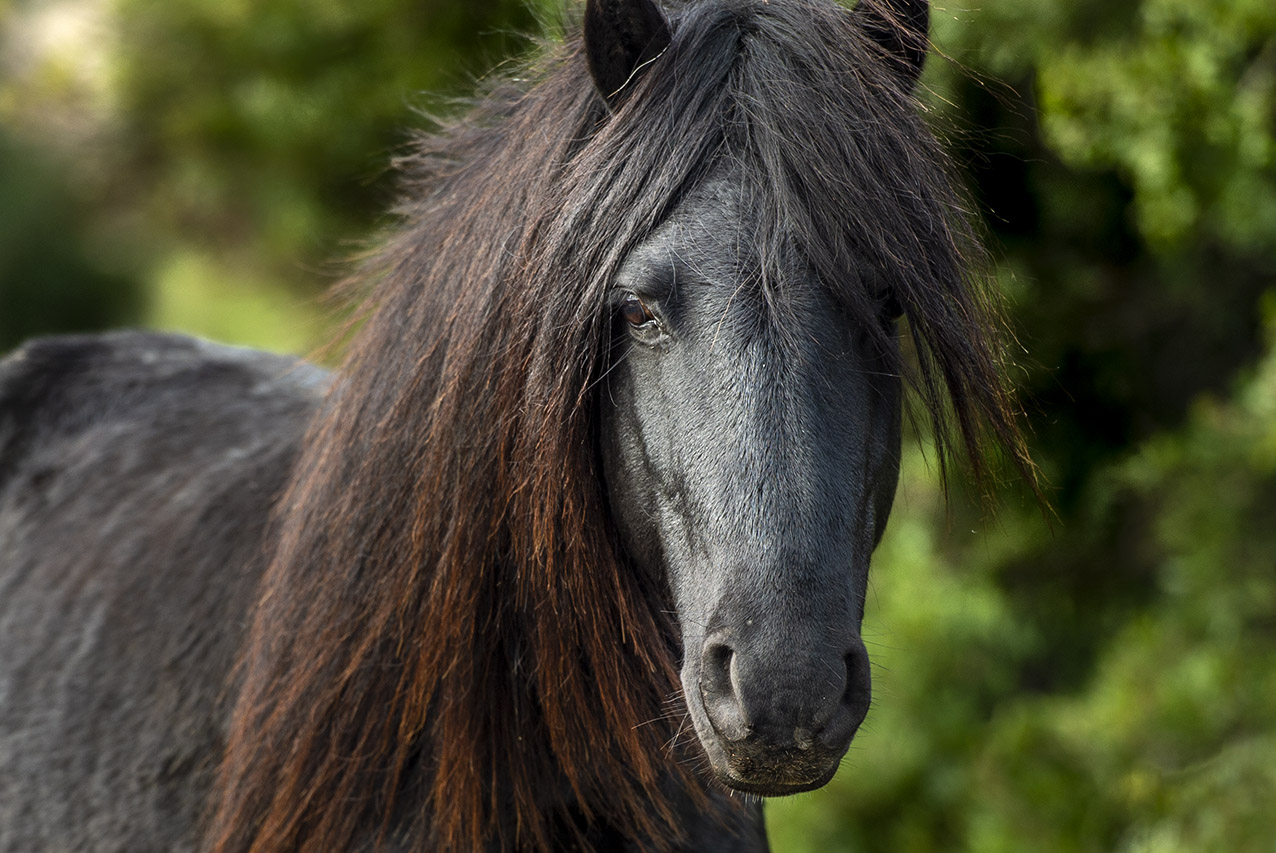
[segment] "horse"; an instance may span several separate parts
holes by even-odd
[[[834,775],[871,703],[870,664],[860,632],[870,557],[884,531],[899,475],[904,385],[912,384],[944,450],[965,450],[978,477],[990,447],[1030,471],[1001,357],[996,309],[979,268],[978,241],[939,144],[921,121],[915,91],[928,43],[925,0],[699,0],[662,9],[651,0],[589,0],[571,33],[514,72],[491,80],[466,113],[420,135],[404,158],[399,224],[341,292],[358,305],[344,362],[332,374],[301,361],[163,333],[123,332],[32,340],[0,364],[0,851],[765,850],[761,799],[818,788]]]

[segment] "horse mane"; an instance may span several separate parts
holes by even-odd
[[[587,849],[589,825],[601,822],[656,849],[678,841],[673,799],[704,794],[690,762],[670,755],[667,699],[678,692],[678,641],[661,578],[645,576],[625,559],[609,514],[598,451],[598,392],[611,347],[606,291],[621,261],[716,164],[738,163],[757,199],[758,237],[779,249],[796,246],[874,335],[893,335],[878,319],[885,285],[906,313],[919,354],[918,386],[944,437],[949,416],[978,469],[987,435],[1027,467],[1002,381],[987,304],[965,273],[971,235],[939,150],[876,48],[833,4],[728,0],[682,6],[672,15],[673,42],[613,113],[594,90],[577,38],[551,47],[531,65],[495,82],[466,115],[417,140],[403,166],[406,187],[401,226],[359,279],[367,294],[344,366],[309,432],[289,490],[278,508],[282,532],[263,582],[234,686],[238,691],[209,834],[215,851],[343,850],[408,842],[432,849],[552,849],[566,837]]]

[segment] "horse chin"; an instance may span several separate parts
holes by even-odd
[[[737,792],[762,797],[778,797],[799,794],[821,788],[833,778],[839,764],[835,762],[824,774],[812,781],[796,783],[781,780],[771,781],[746,780],[715,772],[718,781]]]
[[[822,751],[817,754],[795,750],[768,754],[746,749],[742,750],[729,743],[706,743],[702,742],[714,776],[719,783],[736,792],[763,797],[778,797],[801,793],[821,788],[833,778],[840,764],[840,755]]]
[[[714,744],[703,744],[715,777],[720,783],[737,792],[765,797],[785,796],[818,789],[828,783],[838,770],[842,753],[823,750],[795,750],[763,751],[720,741]]]

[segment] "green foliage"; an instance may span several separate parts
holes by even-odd
[[[275,0],[267,4],[203,0],[158,5],[148,0],[120,0],[121,41],[116,59],[116,85],[133,169],[158,217],[177,226],[183,238],[273,261],[268,271],[289,280],[313,277],[296,266],[329,260],[342,239],[367,232],[393,197],[383,176],[390,155],[403,144],[411,105],[424,92],[466,91],[484,59],[506,54],[523,43],[508,33],[527,30],[533,22],[525,6],[512,0],[339,2],[335,0]]]
[[[1276,96],[1276,6],[1265,0],[1160,0],[1060,3],[1049,0],[1011,2],[995,0],[953,22],[941,16],[940,46],[983,72],[1014,81],[1031,77],[1050,151],[1076,169],[1116,169],[1134,192],[1134,210],[1140,232],[1161,251],[1206,237],[1237,248],[1270,250],[1276,247],[1276,196],[1272,194],[1276,156],[1271,107]]]
[[[193,250],[169,254],[164,265],[156,270],[151,287],[151,302],[148,314],[149,325],[159,329],[178,331],[232,344],[245,346],[264,345],[289,353],[311,353],[322,347],[332,333],[328,316],[318,309],[314,300],[274,285],[272,281],[255,278],[251,269],[230,269],[217,259]]]
[[[62,173],[48,176],[48,190],[76,200],[105,241],[122,248],[128,275],[143,279],[156,295],[143,319],[151,325],[179,326],[275,349],[309,344],[326,336],[322,326],[298,337],[246,319],[239,328],[214,319],[247,290],[235,281],[276,294],[265,301],[295,305],[313,298],[345,273],[345,262],[370,242],[396,195],[388,162],[406,143],[416,108],[447,112],[450,99],[472,91],[475,77],[528,42],[522,34],[536,30],[533,6],[516,0],[372,0],[358,4],[336,0],[188,0],[161,4],[145,0],[107,0],[73,4],[32,3],[0,6],[0,56],[11,53],[12,61],[0,62],[0,118],[31,145],[48,149]],[[23,334],[69,327],[24,309]],[[184,286],[182,299],[172,299],[175,268],[208,284],[225,280],[227,286]],[[140,315],[136,299],[114,312],[98,313],[98,327]]]
[[[1144,236],[1154,245],[1169,247],[1205,237],[1238,249],[1276,250],[1276,141],[1273,137],[1271,106],[1276,99],[1276,5],[1262,0],[1242,0],[1225,3],[1194,0],[1149,0],[1138,7],[1136,26],[1092,45],[1067,47],[1041,56],[1040,94],[1046,137],[1062,158],[1079,166],[1117,167],[1134,188],[1137,220]]]
[[[1114,488],[1130,489],[1153,508],[1156,598],[1117,631],[1082,691],[1019,701],[995,720],[978,767],[978,795],[968,804],[972,828],[969,850],[1020,849],[1027,838],[1043,850],[1257,850],[1270,842],[1276,823],[1268,806],[1276,792],[1272,760],[1276,743],[1276,668],[1272,665],[1276,636],[1276,573],[1272,572],[1276,545],[1276,419],[1276,355],[1270,355],[1231,402],[1201,401],[1184,431],[1148,442],[1109,474]],[[1057,820],[1042,820],[1042,804],[1063,808]],[[1045,797],[1027,794],[1044,788],[1054,793]]]
[[[81,211],[77,210],[70,195],[57,181],[55,167],[0,131],[0,353],[37,333],[85,331],[137,321],[144,298],[138,283],[128,276],[126,263],[95,238]]]

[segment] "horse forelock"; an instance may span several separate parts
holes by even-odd
[[[556,47],[518,82],[501,81],[463,118],[421,139],[405,161],[404,223],[362,278],[369,295],[342,374],[312,429],[281,514],[283,532],[266,578],[238,675],[242,686],[223,766],[212,837],[217,850],[352,849],[363,837],[404,833],[445,849],[548,849],[563,831],[585,845],[588,822],[598,818],[657,849],[678,839],[669,793],[699,796],[689,761],[668,748],[678,726],[665,704],[678,690],[676,641],[661,578],[643,577],[620,552],[598,466],[596,393],[610,350],[606,289],[627,253],[714,169],[733,169],[757,201],[755,232],[763,259],[795,247],[873,335],[892,334],[878,319],[879,278],[903,306],[919,349],[921,397],[941,428],[948,409],[977,466],[984,432],[1026,466],[999,373],[993,324],[966,270],[974,242],[937,146],[848,14],[832,4],[736,2],[688,4],[673,16],[674,41],[613,115],[595,93],[577,42]],[[763,268],[757,286],[782,290],[779,271]]]

